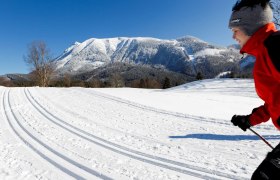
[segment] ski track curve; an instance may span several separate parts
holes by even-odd
[[[53,105],[50,106],[55,106],[56,108],[54,109],[62,110],[68,114],[70,114],[74,116],[79,118],[84,119],[87,121],[88,119],[83,116],[72,111],[64,107],[49,99],[38,91],[35,92],[39,95],[36,95],[42,97],[44,100]],[[138,137],[136,138],[144,140],[146,141],[158,143],[163,144],[168,146],[169,144],[165,142],[158,141],[158,140],[145,137],[141,137],[141,135],[132,134],[128,133],[115,129],[106,126],[94,121],[94,125],[95,123],[96,125],[107,129],[111,131],[115,131],[119,133],[123,133],[132,135],[134,137]],[[102,98],[104,98],[101,96],[94,96],[90,93],[92,92],[84,92],[85,95],[93,97]],[[148,106],[147,105],[145,109],[141,108],[140,110],[144,110],[143,111],[147,110],[147,112],[157,113],[153,111],[150,111]],[[183,117],[185,118],[174,116],[176,118],[182,119],[186,119],[188,120],[192,118]],[[76,90],[68,90],[69,92],[73,92],[80,93],[80,91]],[[108,99],[108,100],[116,103],[117,102],[118,104],[118,101],[116,101]],[[130,107],[130,105],[128,104],[123,104],[126,106]],[[134,106],[132,106],[136,109],[140,109]],[[120,99],[121,101],[124,99],[118,98],[116,99]],[[230,127],[227,125],[225,125],[225,127]],[[104,94],[104,96],[107,96],[107,95],[108,94]],[[216,125],[220,126],[220,123]],[[240,146],[245,146],[241,144]],[[108,95],[109,96],[113,97],[111,95]],[[231,123],[230,126],[232,126]],[[218,149],[220,148],[218,147],[217,147]],[[135,102],[130,102],[133,103]],[[196,121],[198,120],[193,120]],[[213,123],[212,121],[211,124]],[[103,94],[102,92],[101,94]],[[115,98],[114,96],[113,98]],[[125,99],[124,101],[126,101]],[[171,113],[173,113],[172,111]],[[172,116],[171,114],[170,116]]]
[[[110,100],[116,102],[124,104],[130,106],[147,111],[153,112],[166,115],[177,117],[185,119],[190,119],[194,120],[207,122],[212,123],[220,124],[225,125],[231,125],[231,124],[226,122],[222,122],[222,121],[226,121],[221,119],[207,118],[207,119],[204,117],[191,115],[175,112],[159,109],[149,106],[144,105],[134,102],[120,98],[110,95],[103,93],[102,93],[95,91],[82,91],[78,89],[75,89],[75,91],[77,91],[80,93],[88,94],[89,95],[96,96]]]
[[[10,127],[17,137],[28,147],[48,162],[55,166],[55,167],[59,169],[70,176],[77,179],[85,179],[80,176],[74,173],[61,165],[57,163],[41,152],[36,148],[32,145],[31,144],[31,143],[26,140],[20,135],[12,124],[10,119],[7,113],[10,110],[12,110],[11,106],[10,108],[10,104],[9,101],[7,106],[6,98],[7,100],[6,93],[7,95],[6,89],[2,94],[2,105],[4,114],[7,121]]]
[[[3,104],[4,110],[8,123],[12,129],[15,134],[29,147],[39,155],[46,160],[62,171],[76,179],[87,179],[71,171],[60,164],[51,159],[36,148],[29,142],[23,138],[20,134],[12,124],[10,119],[9,118],[7,113],[8,111],[6,108],[10,109],[12,117],[20,128],[32,139],[46,149],[55,155],[66,161],[79,169],[84,171],[98,178],[105,179],[105,180],[109,180],[113,179],[104,175],[75,161],[55,150],[37,138],[31,133],[26,129],[22,125],[11,107],[10,98],[10,92],[9,90],[7,94],[5,91],[5,93],[7,97],[4,96],[3,100]],[[5,104],[5,99],[7,99],[6,102]]]
[[[54,115],[47,110],[35,99],[27,88],[25,88],[24,91],[25,96],[35,109],[47,119],[58,126],[70,132],[71,133],[76,135],[83,139],[109,150],[146,163],[154,165],[188,175],[191,175],[195,177],[206,179],[218,179],[210,176],[213,175],[221,178],[238,179],[242,180],[246,178],[236,176],[221,172],[208,170],[208,169],[191,165],[175,161],[152,155],[137,151],[106,140],[89,133],[66,122],[62,119]],[[123,102],[123,99],[119,100],[111,99],[111,97],[101,96],[103,98],[109,99],[119,103],[123,103],[134,106],[143,110],[150,110],[148,106],[139,107],[138,104]],[[153,112],[158,113],[170,115],[175,116],[170,112],[164,112],[164,113],[160,110],[154,109]],[[204,173],[209,175],[202,175],[198,173],[186,170],[179,168],[184,168]],[[191,118],[185,115],[184,114],[183,118]],[[179,115],[175,114],[176,117],[183,117]]]
[[[154,143],[156,143],[164,145],[169,146],[169,144],[165,142],[160,141],[156,139],[147,137],[143,137],[141,134],[137,134],[136,132],[131,133],[119,130],[120,129],[113,128],[97,121],[94,121],[90,120],[90,123],[92,123],[96,126],[99,127],[104,128],[109,131],[132,136],[142,140]],[[84,122],[88,122],[89,120],[88,118],[74,111],[64,107],[53,101],[42,94],[40,92],[36,91],[36,93],[38,93],[41,98],[48,102],[48,104],[51,104],[51,107],[55,107],[55,109],[65,113],[73,117],[76,117],[80,119],[84,120]],[[134,121],[133,123],[135,123]]]
[[[217,124],[221,125],[232,126],[232,124],[229,120],[213,118],[207,118],[199,116],[192,115],[176,112],[169,111],[167,110],[159,109],[149,106],[144,105],[136,102],[131,101],[121,98],[113,96],[108,94],[95,91],[94,90],[89,92],[90,91],[81,91],[80,89],[76,88],[75,89],[71,91],[76,91],[81,93],[90,95],[104,98],[110,100],[114,102],[117,102],[140,109],[148,111],[157,113],[171,116],[189,120],[191,119],[197,121]],[[272,125],[271,129],[270,127],[266,127],[265,129],[268,130],[272,130],[274,129]],[[253,127],[256,129],[262,129],[259,127]]]

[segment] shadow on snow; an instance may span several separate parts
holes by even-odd
[[[169,138],[174,139],[195,139],[212,140],[226,140],[231,141],[248,140],[260,140],[260,138],[255,135],[228,135],[210,134],[187,134],[189,135],[181,136],[169,136]],[[268,140],[271,140],[280,139],[280,135],[264,135],[263,137]]]

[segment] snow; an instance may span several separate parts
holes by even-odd
[[[225,71],[227,72],[222,72],[218,74],[215,78],[222,78],[231,74],[233,72],[229,71]]]
[[[206,55],[211,56],[218,56],[222,54],[220,53],[225,51],[225,49],[212,49],[208,48],[203,50],[202,50],[196,53],[195,52],[195,57],[204,56],[208,56]]]
[[[165,90],[153,89],[112,88],[102,89],[68,88],[41,88],[37,87],[19,88],[10,88],[0,87],[1,103],[0,152],[0,179],[160,179],[250,179],[251,174],[266,155],[270,148],[250,132],[244,132],[230,123],[231,116],[235,114],[248,114],[254,108],[264,104],[254,92],[254,84],[252,80],[229,79],[212,79],[193,82]],[[270,122],[252,128],[262,135],[274,146],[279,142],[280,137],[279,133]]]
[[[184,36],[176,39],[179,41],[187,41],[198,42],[207,44],[208,43],[198,38],[193,36],[187,35],[188,36]]]

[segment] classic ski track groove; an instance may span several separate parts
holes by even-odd
[[[94,176],[103,179],[110,180],[113,178],[110,178],[96,171],[81,164],[62,154],[41,141],[24,128],[23,126],[18,119],[15,114],[11,107],[9,91],[7,96],[8,100],[8,104],[6,107],[9,107],[14,120],[15,120],[18,126],[32,139],[46,149],[55,155],[66,161],[79,169],[84,171]],[[86,179],[81,176],[78,175],[52,160],[33,146],[18,133],[15,128],[12,124],[10,119],[9,119],[5,108],[4,110],[7,119],[10,126],[18,137],[29,147],[42,157],[60,169],[67,174],[77,179]],[[4,107],[5,107],[4,102],[4,99],[3,102]]]
[[[9,93],[10,90],[5,90],[4,90],[2,94],[2,100],[3,110],[5,118],[7,121],[10,127],[13,132],[26,146],[32,150],[37,154],[48,162],[50,163],[65,173],[74,178],[79,179],[85,179],[80,176],[74,173],[61,165],[57,163],[53,160],[41,152],[36,148],[29,142],[23,138],[12,124],[7,112],[10,111],[6,109],[10,109],[12,112],[12,107],[11,109],[9,101],[7,106],[7,101],[5,104],[5,99],[8,98],[4,96],[7,94],[7,92],[6,91]],[[15,116],[12,113],[13,117]]]
[[[129,106],[135,107],[135,108],[157,113],[164,114],[190,120],[188,119],[196,120],[201,122],[201,121],[209,123],[222,124],[220,125],[232,126],[232,122],[231,124],[229,120],[228,121],[227,123],[226,120],[222,119],[212,118],[207,118],[207,119],[203,117],[192,115],[176,112],[169,111],[167,110],[159,109],[149,106],[143,105],[139,103],[131,101],[121,98],[117,97],[107,94],[95,91],[94,90],[90,92],[88,91],[83,91],[76,89],[71,91],[76,91],[81,93],[98,97],[101,97],[112,101],[117,102],[128,105]],[[275,129],[272,127],[270,128],[265,128],[268,130]],[[260,127],[253,127],[256,129],[260,129]],[[224,122],[221,121],[226,121]]]
[[[48,100],[46,96],[37,91],[36,93],[38,93],[43,99],[47,100],[48,103],[52,104],[52,107],[55,106],[61,111],[62,111],[68,114],[73,114],[71,115],[76,116],[82,119],[83,119],[87,120],[88,119],[79,114],[77,114],[64,107],[63,107],[52,100]],[[147,141],[154,142],[166,145],[170,145],[165,142],[158,141],[158,140],[145,137],[145,138],[135,134],[126,133],[128,134],[143,140]],[[94,124],[98,125],[96,126],[101,126],[109,130],[118,132],[119,133],[125,133],[125,132],[114,129],[105,125],[99,124],[99,123],[94,121]],[[70,90],[70,92],[76,92],[80,93],[79,91],[75,90]],[[140,109],[144,111],[146,110],[150,112],[150,110],[148,109],[142,108]],[[85,92],[86,95],[90,96],[90,92]],[[98,98],[102,98],[104,97],[98,96],[94,96]],[[191,118],[184,117],[185,118],[189,120],[189,119],[193,119]],[[110,101],[116,102],[116,101],[108,99]],[[231,160],[236,160],[236,158],[234,158]],[[251,150],[254,151],[259,152],[256,150]],[[124,99],[118,98],[121,100],[123,100]],[[239,145],[242,146],[247,146],[245,145]],[[125,105],[129,106],[129,104],[127,104]],[[108,94],[104,94],[105,96]],[[184,118],[182,117],[180,117],[178,118]],[[110,96],[113,97],[114,99],[114,96]],[[148,106],[145,107],[149,108]],[[197,121],[196,119],[193,120]],[[135,103],[133,102],[132,102],[130,103]],[[154,111],[153,113],[155,113]],[[172,111],[171,113],[173,113]],[[199,118],[198,116],[197,118]],[[230,126],[232,126],[231,124]]]
[[[92,121],[91,119],[91,123],[94,123],[96,126],[104,128],[112,132],[112,131],[123,134],[129,135],[145,141],[156,143],[167,146],[169,146],[169,144],[165,142],[160,141],[156,139],[147,137],[144,137],[140,134],[135,133],[131,133],[119,130],[120,129],[113,128],[96,121]],[[49,99],[45,96],[39,92],[37,90],[38,95],[36,95],[42,97],[42,99],[47,100],[48,103],[51,104],[51,107],[55,107],[55,109],[57,109],[61,112],[65,113],[72,116],[72,117],[76,117],[85,120],[85,122],[88,122],[89,119],[86,117],[80,114],[76,113],[68,108],[66,108],[60,105],[56,102],[51,99]]]
[[[134,102],[120,98],[114,96],[99,92],[93,91],[90,92],[86,91],[75,90],[75,91],[86,94],[90,95],[95,96],[101,97],[112,101],[117,102],[130,106],[140,109],[166,115],[178,117],[186,119],[189,119],[201,121],[213,123],[216,123],[226,125],[231,125],[230,123],[222,122],[221,121],[223,120],[211,118],[211,120],[207,119],[206,119],[203,117],[196,116],[180,113],[173,112],[165,110],[159,109],[149,106],[144,105]]]
[[[155,156],[134,150],[128,148],[114,143],[101,138],[87,132],[72,125],[68,123],[56,116],[52,114],[48,111],[35,99],[27,88],[25,88],[24,91],[26,97],[35,109],[47,119],[58,126],[84,139],[116,153],[121,154],[134,159],[161,167],[178,172],[200,178],[207,179],[216,179],[216,178],[199,174],[194,172],[189,171],[175,167],[165,164],[160,163],[167,163],[181,168],[185,168],[196,171],[205,173],[213,176],[217,176],[225,178],[235,179],[239,179],[241,180],[245,178],[232,175],[216,171],[212,171],[205,168],[198,167],[175,161]],[[69,127],[79,132],[75,132],[68,128]],[[146,108],[142,108],[140,109],[147,110]],[[144,159],[148,157],[150,159]],[[157,113],[157,111],[152,111]],[[30,98],[31,97],[34,103]],[[152,161],[154,160],[159,162]],[[65,125],[61,125],[61,123]],[[85,135],[89,137],[85,137]],[[107,99],[109,98],[104,97]],[[36,103],[37,105],[33,104]],[[51,116],[52,118],[48,117]],[[122,103],[124,102],[119,102]]]
[[[85,120],[87,123],[89,119],[86,117],[80,114],[76,113],[73,111],[69,110],[69,108],[66,108],[60,105],[56,102],[55,102],[51,99],[49,99],[45,96],[39,92],[37,91],[36,93],[40,94],[36,96],[41,96],[43,100],[48,100],[48,103],[51,104],[51,107],[55,107],[61,112],[63,112],[67,114],[67,115],[71,115],[72,117],[76,117]],[[148,141],[150,142],[161,143],[159,144],[170,145],[164,142],[161,142],[157,140],[150,138],[146,137],[142,137],[138,134],[134,133],[125,132],[118,129],[113,128],[96,121],[92,121],[91,119],[91,123],[95,124],[96,126],[104,128],[110,131],[113,131],[119,133],[130,135],[134,137],[136,137],[142,140]]]
[[[38,108],[29,98],[27,94],[26,95],[27,97],[30,102],[35,108],[40,113],[47,119],[53,123],[69,132],[78,136],[79,137],[88,141],[104,148],[125,156],[131,158],[147,163],[153,165],[177,172],[188,175],[192,175],[192,176],[205,179],[210,179],[217,180],[217,178],[214,178],[206,175],[202,175],[198,173],[182,169],[164,164],[144,158],[149,158],[148,156],[138,155],[138,156],[130,154],[128,153],[132,153],[136,154],[132,150],[110,142],[98,137],[97,137],[71,125],[55,116],[50,113],[46,110],[33,98],[31,94],[30,93],[31,96],[34,100],[41,108],[45,113]],[[95,139],[96,140],[93,140],[70,129],[60,124],[61,123],[62,123],[67,125],[65,126],[69,126],[77,131],[82,132],[82,133]],[[46,113],[51,116],[55,119],[60,122],[60,123],[57,123],[45,114]],[[188,168],[194,171],[197,171],[213,175],[213,174],[199,170]],[[117,148],[124,150],[122,151],[115,148]],[[98,142],[96,141],[101,141],[102,143]],[[110,145],[115,147],[110,147]],[[139,154],[141,154],[140,151]],[[127,152],[122,152],[125,151]]]

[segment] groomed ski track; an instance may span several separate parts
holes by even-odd
[[[136,162],[135,166],[140,163],[143,168],[157,166],[159,170],[163,169],[167,173],[170,171],[175,172],[182,178],[185,176],[201,179],[247,179],[242,177],[214,170],[209,170],[203,167],[193,165],[186,162],[178,161],[161,156],[144,152],[133,148],[129,148],[127,144],[122,144],[108,140],[71,122],[66,118],[73,116],[80,118],[85,122],[88,120],[81,112],[77,112],[68,107],[63,107],[50,99],[39,92],[41,88],[23,88],[13,89],[5,88],[2,94],[2,108],[3,114],[13,133],[25,146],[42,159],[51,165],[55,167],[67,175],[75,179],[90,179],[94,178],[101,179],[114,179],[125,178],[125,176],[120,176],[115,173],[107,172],[103,170],[92,168],[91,163],[84,163],[83,159],[89,158],[77,149],[60,145],[59,142],[52,139],[40,131],[43,125],[56,129],[66,136],[73,138],[77,138],[83,143],[91,146],[106,153],[113,154],[114,157],[131,159],[132,163]],[[65,90],[64,92],[70,91],[83,96],[88,96],[91,101],[98,99],[99,103],[105,102],[117,107],[122,105],[122,108],[135,108],[143,114],[151,113],[156,116],[166,116],[170,119],[176,119],[176,121],[202,121],[206,123],[213,123],[219,126],[230,126],[230,124],[217,119],[208,119],[201,117],[192,116],[185,114],[175,113],[153,108],[97,92],[74,88],[70,90]],[[94,128],[102,127],[108,131],[122,133],[126,133],[121,130],[104,125],[93,119]],[[133,136],[144,141],[151,141],[159,143],[165,143],[157,139],[144,137],[137,133]],[[28,119],[34,119],[35,125],[28,121]],[[67,114],[67,116],[60,117],[60,114]],[[121,118],[126,119],[125,115]],[[21,100],[17,100],[20,96]],[[104,110],[105,115],[107,110]],[[104,164],[109,163],[105,161]]]

